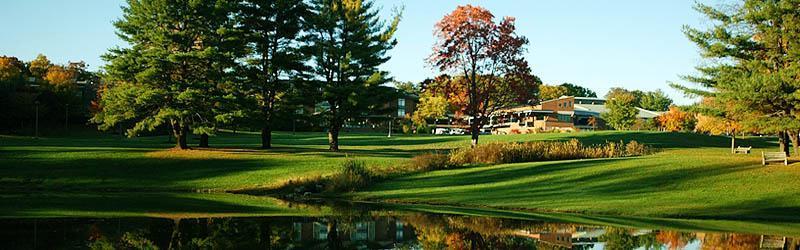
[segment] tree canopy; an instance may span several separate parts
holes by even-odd
[[[429,59],[432,66],[446,74],[439,77],[433,87],[435,92],[444,95],[459,113],[470,118],[470,130],[473,146],[477,145],[480,130],[494,110],[512,103],[523,103],[534,99],[540,82],[532,73],[524,56],[529,39],[515,33],[515,17],[505,17],[499,23],[495,23],[494,16],[490,11],[478,6],[467,5],[457,7],[454,11],[446,15],[435,25],[434,32],[436,41]]]
[[[700,74],[695,76],[686,76],[685,79],[698,84],[700,88],[694,88],[677,85],[672,86],[691,94],[712,98],[716,105],[706,105],[706,114],[730,120],[738,120],[744,128],[765,133],[778,133],[781,146],[788,154],[787,134],[797,148],[797,134],[800,129],[800,121],[798,117],[800,109],[800,51],[800,9],[796,0],[746,0],[738,5],[713,6],[698,4],[696,9],[712,21],[713,26],[703,30],[686,26],[683,31],[689,39],[699,47],[703,57],[709,59],[707,63],[696,68]]]
[[[339,132],[347,119],[358,116],[368,110],[374,110],[385,103],[378,94],[381,90],[381,86],[391,80],[386,72],[377,68],[391,58],[386,53],[395,46],[397,42],[394,36],[401,18],[401,13],[396,13],[387,24],[380,17],[378,10],[372,1],[348,0],[311,0],[310,5],[310,14],[304,24],[304,35],[301,39],[304,43],[303,52],[311,58],[310,73],[316,88],[321,90],[320,100],[325,101],[329,109],[323,114],[328,125],[329,141],[329,150],[339,151]]]

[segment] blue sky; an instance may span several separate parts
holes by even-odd
[[[590,88],[602,95],[611,87],[646,90],[662,89],[680,104],[688,104],[694,101],[669,88],[667,81],[680,82],[680,75],[693,73],[695,65],[701,63],[697,50],[681,33],[682,25],[701,26],[705,20],[693,10],[694,0],[660,0],[652,1],[630,0],[601,1],[591,0],[528,1],[510,0],[459,1],[441,0],[408,0],[404,1],[378,0],[377,4],[388,14],[393,7],[405,6],[405,13],[397,34],[399,44],[391,53],[393,59],[384,66],[399,81],[420,81],[437,74],[424,63],[431,50],[433,25],[444,15],[459,5],[470,4],[484,6],[498,17],[513,16],[517,18],[518,33],[528,37],[530,44],[527,57],[535,74],[548,84],[574,83]],[[84,0],[72,1],[50,0],[28,0],[24,1],[3,1],[0,5],[0,54],[15,56],[27,61],[42,53],[57,63],[85,60],[94,70],[104,63],[99,57],[109,48],[123,44],[116,36],[111,22],[121,16],[120,6],[125,2],[121,0]]]

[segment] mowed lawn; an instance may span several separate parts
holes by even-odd
[[[466,137],[395,136],[356,134],[341,136],[342,152],[336,153],[327,151],[327,136],[322,133],[299,133],[295,135],[279,132],[274,135],[274,149],[266,150],[259,149],[260,137],[256,134],[224,134],[210,138],[212,149],[201,149],[185,151],[173,151],[165,136],[128,139],[110,135],[96,135],[33,139],[29,137],[0,136],[0,191],[13,192],[42,190],[47,191],[221,191],[270,187],[292,179],[322,175],[333,173],[347,156],[366,161],[370,166],[381,167],[402,163],[416,154],[443,147],[456,147],[460,144],[468,145]]]
[[[633,139],[660,148],[660,152],[645,157],[508,164],[429,172],[400,177],[372,186],[368,190],[350,195],[356,199],[506,208],[619,215],[770,220],[800,222],[800,164],[761,166],[760,151],[776,151],[778,147],[767,138],[753,138],[738,141],[742,144],[755,146],[752,155],[732,155],[726,146],[731,142],[726,138],[691,134],[615,132],[575,134],[583,141],[597,142],[622,138]],[[553,139],[564,134],[523,136],[529,139]]]
[[[693,134],[644,132],[606,132],[523,135],[481,136],[481,143],[497,141],[566,140],[574,137],[588,144],[625,140],[637,140],[660,150],[654,155],[632,158],[540,162],[471,167],[407,175],[375,183],[365,191],[344,195],[353,199],[506,208],[516,208],[618,215],[742,219],[761,219],[800,223],[800,164],[760,166],[760,151],[777,151],[772,138],[749,138],[738,142],[755,147],[752,155],[731,155],[728,148],[729,138]],[[324,133],[276,133],[272,150],[260,150],[258,134],[220,134],[211,138],[212,149],[175,152],[165,137],[147,137],[127,139],[106,135],[94,135],[36,139],[0,135],[0,192],[13,194],[34,191],[154,191],[163,192],[204,190],[225,191],[273,187],[290,180],[333,173],[347,156],[365,161],[370,167],[377,168],[404,164],[416,154],[469,146],[469,136],[394,136],[390,138],[380,134],[343,134],[341,153],[327,152],[327,139]]]

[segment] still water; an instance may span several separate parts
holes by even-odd
[[[280,217],[150,218],[146,217],[128,218],[96,218],[0,219],[0,249],[800,249],[800,238],[784,235],[776,235],[631,228],[541,221],[521,220],[412,212],[393,213],[384,211],[381,215],[335,215],[316,217]]]

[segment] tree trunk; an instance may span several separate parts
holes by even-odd
[[[780,151],[785,152],[789,157],[790,151],[788,146],[787,137],[788,137],[786,131],[782,131],[778,133],[778,137],[779,141]]]
[[[788,131],[787,134],[792,144],[793,152],[796,155],[800,155],[800,145],[797,144],[800,143],[800,142],[798,139],[798,132],[790,131]]]
[[[332,123],[328,132],[329,146],[329,150],[335,152],[339,151],[339,135],[340,125],[339,127],[337,123]]]
[[[172,125],[173,129],[173,133],[176,138],[176,149],[189,149],[187,142],[188,126],[182,125],[178,122],[173,120]]]
[[[480,133],[479,127],[477,121],[473,121],[470,125],[471,143],[471,147],[474,148],[478,145],[478,141]]]
[[[734,153],[735,155],[735,146],[736,132],[734,129],[731,133],[731,153]]]
[[[209,135],[204,133],[200,135],[200,138],[199,147],[204,148],[208,148],[209,146]]]
[[[267,122],[262,128],[261,133],[261,137],[262,149],[270,149],[271,147],[271,128],[269,124]]]

